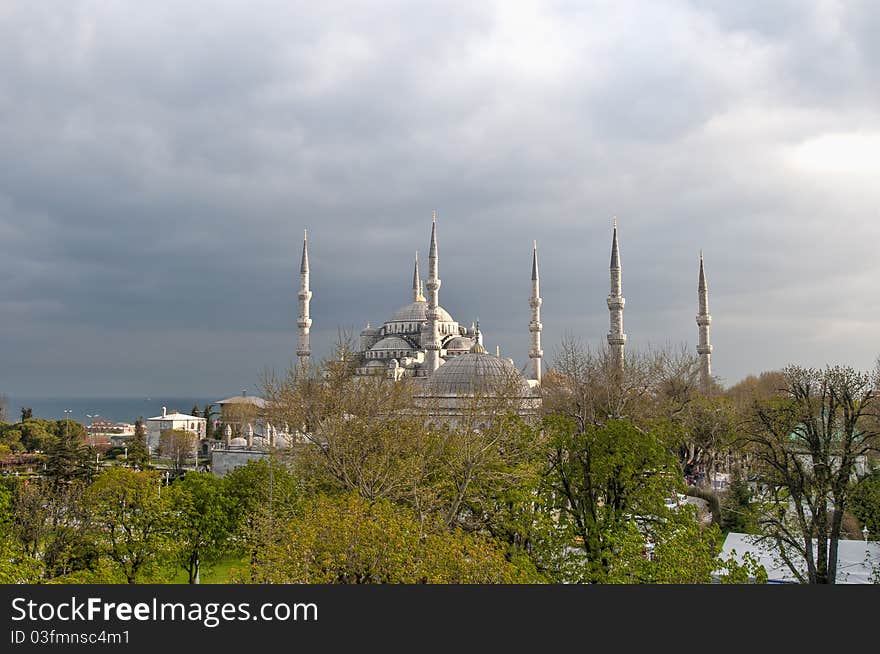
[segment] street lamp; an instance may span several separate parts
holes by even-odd
[[[65,439],[69,438],[68,437],[68,429],[70,417],[70,414],[72,414],[72,409],[64,409],[63,411],[65,415]]]

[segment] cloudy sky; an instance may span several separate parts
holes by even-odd
[[[442,304],[462,323],[480,317],[487,346],[526,362],[531,242],[539,240],[545,349],[549,357],[566,333],[598,345],[608,330],[607,296],[611,216],[619,216],[629,347],[696,342],[698,251],[705,250],[713,325],[713,370],[727,383],[790,363],[871,366],[880,349],[880,215],[880,6],[872,2],[799,1],[417,2],[116,2],[100,1],[14,2],[0,2],[0,391],[12,395],[224,395],[255,387],[264,368],[284,369],[294,354],[297,278],[303,227],[310,228],[314,351],[326,355],[338,331],[381,322],[409,299],[413,251],[427,252],[431,210],[438,210]]]

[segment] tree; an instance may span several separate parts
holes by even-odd
[[[544,478],[543,498],[548,509],[558,514],[558,528],[568,536],[579,552],[575,555],[581,562],[575,581],[606,582],[618,558],[620,542],[631,532],[631,524],[637,516],[647,521],[664,519],[668,512],[666,504],[681,482],[675,463],[658,432],[641,430],[630,421],[612,420],[602,427],[589,426],[582,431],[572,419],[559,416],[545,419],[545,428],[549,435],[549,466]]]
[[[742,472],[739,468],[735,468],[731,482],[723,497],[721,504],[721,515],[720,526],[726,531],[742,533],[755,533],[758,529],[758,509],[754,502],[752,490],[746,479],[743,478]]]
[[[21,422],[25,422],[33,417],[33,413],[32,408],[27,407],[21,407]]]
[[[783,371],[766,371],[757,376],[751,374],[725,391],[725,396],[742,410],[750,410],[756,401],[765,402],[774,398],[781,398],[786,396],[787,382],[786,377]]]
[[[772,542],[782,559],[800,581],[807,583],[832,584],[836,582],[838,545],[843,519],[859,477],[863,476],[867,456],[880,448],[878,374],[861,373],[849,367],[835,366],[819,370],[790,366],[783,371],[786,384],[784,396],[755,403],[743,440],[754,458],[763,492],[760,525],[763,539]]]
[[[873,540],[880,540],[880,472],[876,472],[861,482],[853,491],[851,500],[852,512],[862,525],[868,529],[869,537]]]
[[[723,535],[715,525],[703,526],[698,520],[693,506],[684,505],[666,513],[663,520],[653,521],[647,529],[639,528],[638,522],[631,522],[624,537],[620,538],[616,560],[610,571],[608,581],[612,583],[666,584],[698,584],[711,583],[713,576],[718,575],[723,583],[748,583],[752,578],[758,583],[766,583],[766,571],[749,556],[742,564],[737,563],[735,557],[725,560],[718,555]]]
[[[290,521],[281,526],[283,534],[276,544],[267,547],[266,558],[251,571],[251,577],[259,582],[280,583],[519,583],[539,581],[540,577],[532,570],[519,568],[504,557],[503,548],[493,540],[456,530],[450,532],[443,525],[433,524],[427,534],[409,510],[382,499],[370,503],[352,491],[337,495],[319,495],[309,499]]]
[[[225,493],[225,484],[219,479],[208,473],[189,472],[171,487],[171,504],[176,516],[173,526],[174,536],[181,544],[178,554],[178,562],[188,574],[188,584],[199,583],[201,568],[224,555],[234,524],[233,498]]]
[[[697,396],[690,401],[681,418],[684,431],[684,440],[680,449],[680,462],[685,470],[703,468],[708,472],[707,481],[714,490],[716,464],[729,449],[736,436],[738,423],[740,419],[734,404],[726,398],[718,396]]]
[[[72,421],[54,421],[30,418],[14,426],[20,433],[20,440],[26,451],[47,451],[55,441],[60,427],[63,432],[64,427],[68,428],[68,436],[72,430],[74,436],[86,434],[83,427],[81,432],[76,426],[82,426]]]
[[[47,449],[46,456],[46,472],[48,477],[58,482],[70,482],[71,480],[90,476],[93,471],[90,453],[86,440],[86,432],[83,426],[71,420],[58,421],[58,433]]]
[[[217,414],[213,409],[215,405],[213,403],[207,404],[203,407],[203,416],[206,420],[206,439],[215,439],[219,436],[215,434],[214,425],[214,419]]]
[[[197,436],[191,432],[181,429],[169,429],[162,432],[160,436],[159,449],[161,456],[170,459],[173,464],[176,471],[182,470],[184,465],[188,459],[194,459],[197,455]]]
[[[145,430],[144,425],[143,417],[139,417],[135,422],[134,429],[134,435],[129,444],[128,449],[128,461],[131,466],[137,469],[145,469],[149,467],[150,463],[150,459]]]
[[[10,536],[0,536],[0,584],[31,584],[38,583],[41,577],[42,567],[39,560],[31,556]]]
[[[267,548],[278,543],[281,531],[279,526],[285,524],[298,509],[302,500],[302,484],[299,478],[294,476],[286,463],[278,457],[271,456],[266,460],[250,461],[246,465],[237,468],[224,478],[225,492],[232,502],[232,512],[230,516],[235,535],[232,543],[236,549],[249,555],[252,572],[265,559]]]
[[[514,540],[509,519],[519,511],[512,504],[514,496],[531,503],[518,492],[524,488],[533,488],[540,472],[541,434],[516,414],[522,403],[522,380],[501,379],[483,387],[473,387],[471,396],[458,398],[453,416],[436,417],[450,407],[439,407],[433,399],[420,394],[421,387],[406,379],[396,381],[383,375],[359,377],[344,363],[351,355],[344,353],[309,372],[294,368],[281,380],[271,378],[264,383],[270,422],[295,426],[303,442],[292,449],[294,466],[308,488],[323,492],[354,491],[369,502],[384,499],[409,506],[423,523],[437,516],[444,524],[473,530],[490,529]]]
[[[94,537],[101,554],[110,559],[129,584],[161,578],[165,564],[175,556],[178,544],[172,537],[171,523],[173,518],[169,493],[159,494],[160,477],[156,471],[137,471],[121,467],[111,467],[101,472],[86,491],[85,502],[92,513],[95,526]]]
[[[292,369],[284,379],[269,378],[263,385],[268,407],[267,415],[270,423],[288,426],[297,432],[300,442],[290,451],[296,468],[306,484],[314,489],[327,491],[354,490],[369,501],[379,498],[410,502],[414,505],[435,507],[434,492],[425,490],[438,466],[442,447],[435,432],[428,428],[424,415],[417,413],[413,398],[416,389],[406,380],[397,382],[383,376],[355,377],[350,366],[331,360],[305,373],[300,369]]]
[[[82,481],[57,482],[53,480],[19,480],[13,485],[9,531],[22,555],[41,562],[40,576],[44,579],[50,580],[80,570],[88,569],[95,565],[97,556],[94,539],[89,532],[91,522],[90,513],[83,500],[85,485]]]

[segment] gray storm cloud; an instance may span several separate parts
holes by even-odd
[[[408,300],[412,254],[427,247],[431,209],[439,210],[441,302],[462,323],[479,317],[488,344],[525,363],[531,241],[540,242],[545,351],[569,333],[599,345],[607,329],[607,278],[611,215],[620,217],[627,334],[631,345],[694,342],[698,251],[705,251],[713,318],[713,370],[727,382],[788,363],[873,365],[880,310],[876,292],[880,150],[878,7],[870,2],[765,2],[369,3],[214,2],[160,3],[8,3],[0,9],[0,391],[13,395],[227,393],[255,383],[264,368],[284,369],[294,355],[298,258],[303,227],[310,228],[315,351],[327,354],[338,330],[380,322]]]

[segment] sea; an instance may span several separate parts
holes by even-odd
[[[195,404],[201,411],[205,405],[218,401],[221,397],[140,397],[48,398],[7,396],[7,419],[10,423],[19,421],[22,407],[31,408],[35,418],[59,420],[65,417],[65,410],[70,410],[70,418],[87,426],[95,418],[119,422],[133,423],[139,417],[146,419],[162,415],[162,410],[165,406],[168,412],[179,411],[188,415]]]

